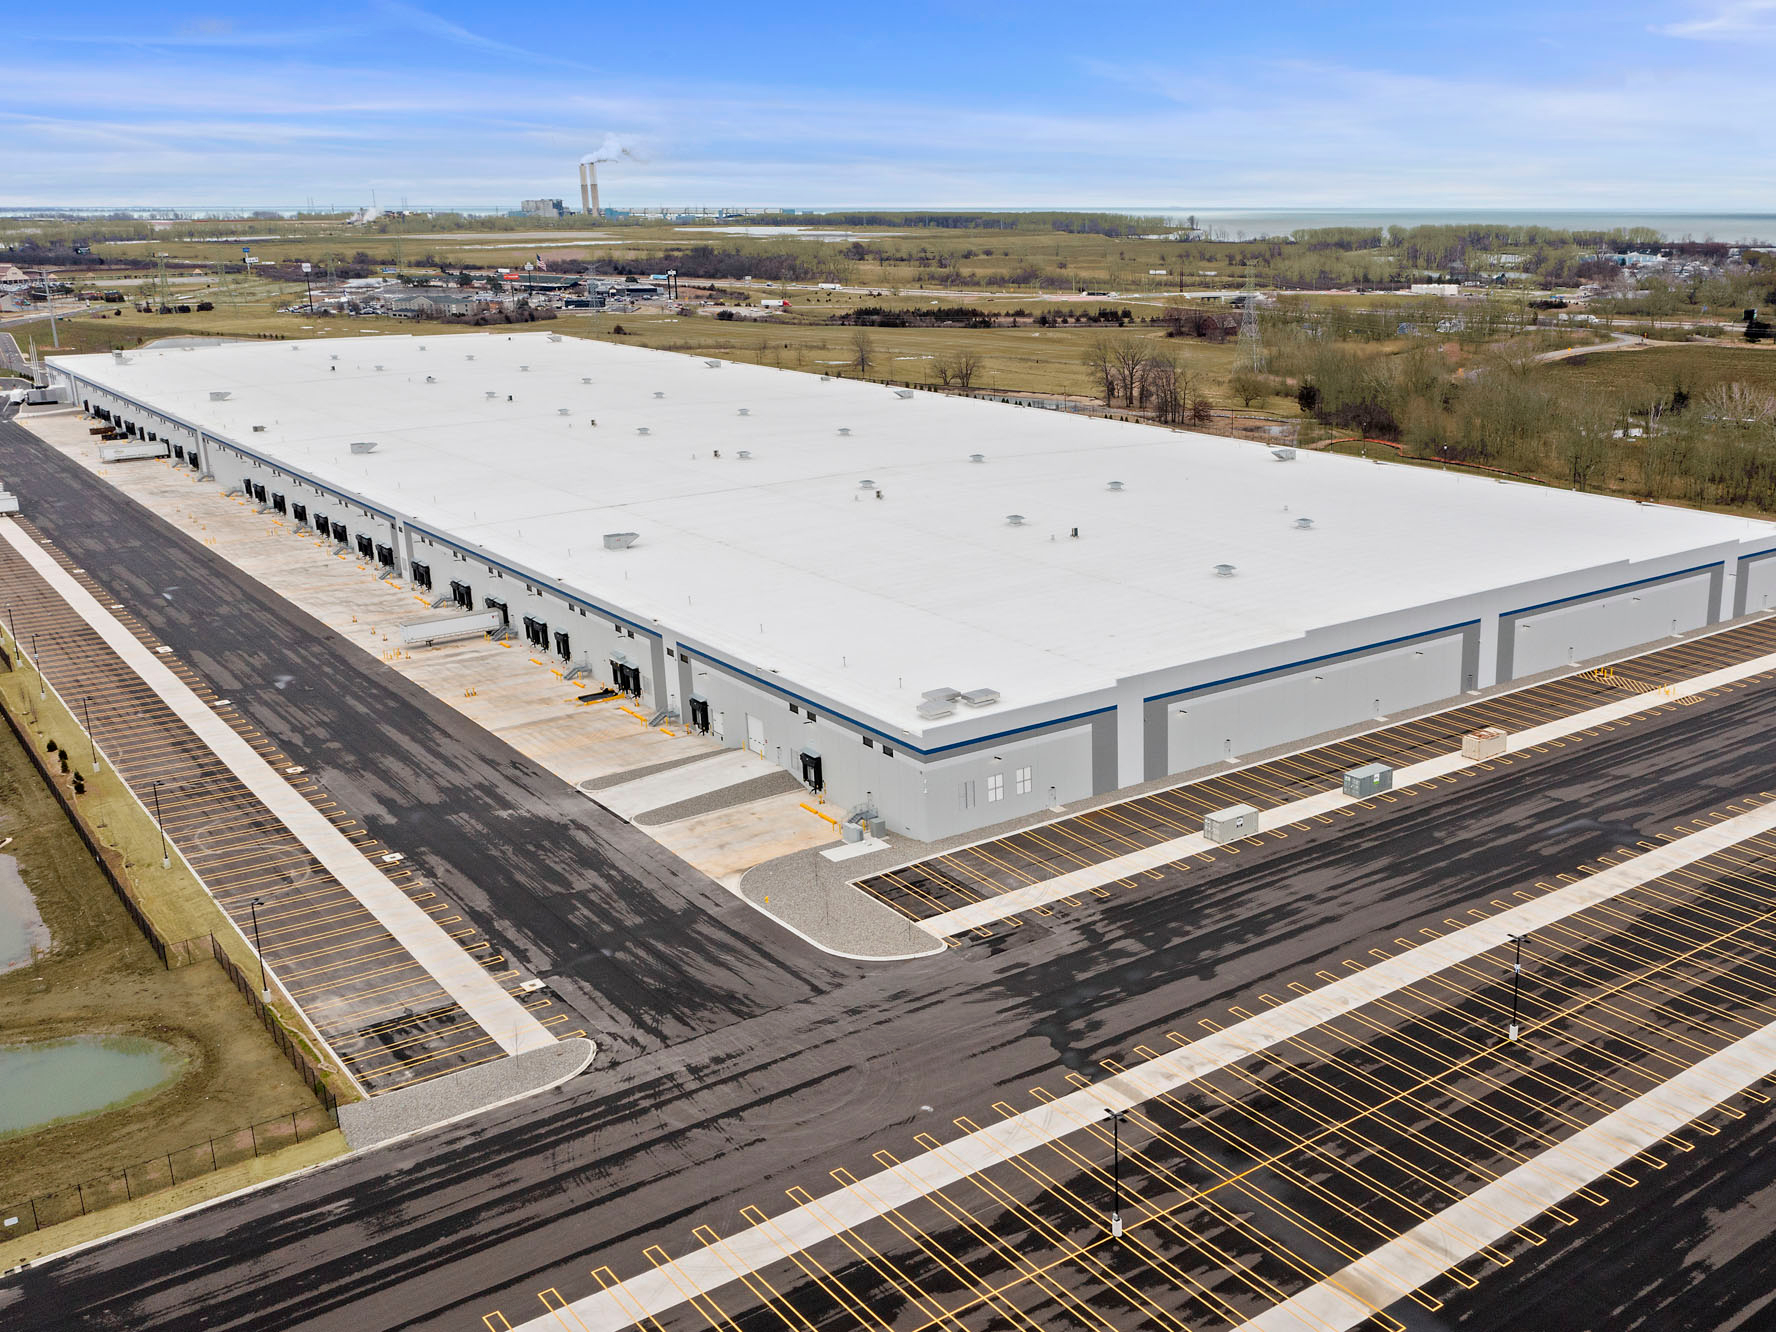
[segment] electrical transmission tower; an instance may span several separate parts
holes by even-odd
[[[1255,268],[1248,262],[1242,317],[1238,340],[1237,364],[1243,369],[1258,372],[1261,368],[1261,341],[1257,313],[1258,295],[1255,282]]]

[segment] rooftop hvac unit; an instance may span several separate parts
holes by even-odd
[[[986,456],[981,453],[974,453],[969,456],[969,461],[974,464],[980,464],[985,462]]]
[[[1296,449],[1292,447],[1279,447],[1272,449],[1272,456],[1278,461],[1293,461],[1296,457]]]
[[[1229,578],[1235,575],[1237,567],[1231,564],[1222,563],[1214,565],[1213,572],[1218,577]]]
[[[662,399],[666,396],[664,391],[654,391],[652,397],[657,400]]]
[[[435,376],[427,375],[425,378],[424,383],[431,384],[436,382]]]
[[[960,691],[952,687],[941,687],[923,691],[922,698],[927,702],[952,702],[961,697]]]
[[[1008,525],[1015,526],[1025,526],[1026,520],[1024,515],[1014,513],[1006,516],[1006,521]]]
[[[852,430],[848,427],[839,427],[837,433],[841,436],[849,436]]]
[[[351,454],[370,454],[378,447],[378,442],[368,441],[352,441],[350,445]]]
[[[751,450],[738,450],[736,455],[739,460],[751,460],[752,456]]]
[[[641,436],[648,436],[651,432],[650,427],[640,426],[636,428],[636,433]]]
[[[486,391],[484,394],[485,399],[492,400],[497,398],[497,391]]]
[[[877,483],[872,479],[865,478],[858,481],[858,488],[864,490],[874,489]]]
[[[520,372],[528,372],[531,367],[527,364],[523,364],[518,367]]]
[[[826,374],[819,375],[819,382],[828,382],[832,377]]]
[[[961,693],[961,701],[971,707],[981,707],[999,702],[1001,696],[999,691],[995,689],[982,687]]]
[[[737,409],[739,416],[745,417],[750,415],[750,409],[746,407],[741,407]]]
[[[123,351],[113,350],[112,355],[115,363],[120,365],[128,363],[125,355]]]
[[[915,395],[914,391],[910,389],[896,389],[894,392],[896,397],[903,400],[911,400]]]
[[[1309,517],[1298,517],[1294,523],[1294,527],[1299,530],[1311,530],[1314,526],[1314,520]]]
[[[554,333],[546,334],[547,340],[553,343],[559,343],[562,339],[562,335]]]
[[[265,433],[266,427],[262,425],[253,425],[251,429],[253,433]]]
[[[231,391],[224,390],[222,391],[210,391],[208,396],[210,401],[217,402],[228,400],[231,396]]]
[[[376,371],[380,372],[385,370],[385,366],[381,364],[375,364],[373,368]]]
[[[917,705],[916,712],[921,718],[929,720],[949,715],[954,711],[953,704],[948,701],[928,700]]]
[[[580,382],[584,385],[589,385],[593,383],[592,377],[588,376],[582,376]]]
[[[1116,492],[1120,492],[1124,490],[1124,482],[1116,480],[1108,482],[1107,487],[1109,491]]]
[[[469,361],[473,361],[476,359],[475,355],[471,353],[472,354],[465,354],[465,360]]]
[[[329,359],[336,362],[340,359],[338,354],[330,354]]]
[[[638,540],[638,534],[633,532],[604,533],[603,540],[604,548],[613,551],[627,550]]]
[[[1344,772],[1342,780],[1342,788],[1345,795],[1361,799],[1393,789],[1393,768],[1386,764],[1375,762]]]
[[[558,408],[558,415],[563,416],[569,416],[571,409],[564,407],[562,408]]]

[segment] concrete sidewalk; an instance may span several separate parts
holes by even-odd
[[[260,758],[250,745],[14,522],[0,523],[0,535],[66,603],[170,709],[349,892],[508,1054],[553,1045],[556,1039],[424,911],[362,855],[349,839]]]

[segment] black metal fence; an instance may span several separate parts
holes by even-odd
[[[338,1126],[336,1113],[328,1106],[319,1106],[245,1127],[84,1182],[0,1208],[0,1243],[122,1203],[304,1141]]]
[[[325,1083],[322,1071],[284,1028],[274,1011],[261,999],[259,990],[236,963],[228,956],[215,936],[211,934],[210,943],[214,959],[247,1001],[265,1029],[333,1120],[337,1122],[337,1099]]]

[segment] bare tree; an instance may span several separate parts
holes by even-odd
[[[858,327],[852,335],[853,363],[859,375],[867,375],[874,361],[874,341],[870,330],[865,327]]]
[[[1229,387],[1234,396],[1240,399],[1243,405],[1248,408],[1268,394],[1268,386],[1262,376],[1249,371],[1238,371],[1230,378]]]
[[[1143,373],[1148,361],[1148,351],[1138,339],[1125,337],[1111,343],[1111,367],[1117,387],[1126,404],[1132,408],[1138,406],[1143,395]]]
[[[970,389],[981,368],[980,359],[973,351],[959,351],[950,358],[953,378],[957,388]]]
[[[1106,407],[1112,405],[1117,384],[1114,366],[1113,339],[1100,336],[1087,345],[1082,359],[1102,396]]]

